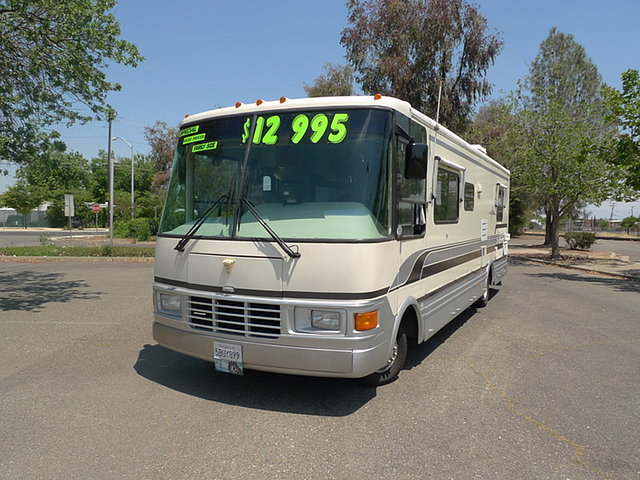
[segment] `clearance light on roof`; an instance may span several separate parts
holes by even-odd
[[[375,99],[373,100],[380,100],[382,97],[382,95],[378,93],[376,93],[373,98]]]
[[[287,98],[288,97],[283,96],[279,98],[281,99],[279,100],[281,104],[286,102]]]
[[[238,101],[235,104],[235,108],[240,108],[238,107],[242,106],[242,102]]]
[[[263,103],[263,100],[262,99],[258,99],[256,102],[256,105],[259,106]]]
[[[189,115],[191,114],[186,114],[184,117],[185,119],[191,116]]]

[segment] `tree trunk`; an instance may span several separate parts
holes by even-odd
[[[552,217],[551,210],[547,207],[545,207],[545,239],[543,245],[546,246],[551,246],[551,225],[553,220]]]
[[[552,211],[550,215],[551,220],[550,225],[550,235],[551,257],[552,259],[556,259],[560,258],[559,234],[560,232],[560,216],[557,211]]]

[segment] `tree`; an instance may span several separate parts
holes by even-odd
[[[176,127],[169,127],[165,121],[156,121],[154,125],[145,128],[145,137],[151,148],[151,158],[153,162],[156,173],[153,180],[153,187],[157,192],[162,193],[166,190],[169,182],[172,163],[175,150],[178,141],[179,129]]]
[[[483,77],[501,50],[503,43],[498,33],[489,33],[486,19],[476,7],[463,0],[347,0],[349,26],[342,31],[341,43],[346,49],[346,56],[356,73],[356,79],[367,94],[379,93],[396,96],[409,102],[416,108],[435,118],[438,110],[438,98],[441,96],[439,122],[450,128],[462,132],[469,122],[474,105],[491,93],[491,84]]]
[[[39,192],[43,200],[50,202],[45,215],[50,226],[64,226],[68,220],[64,213],[64,194],[73,194],[77,205],[76,216],[88,217],[88,212],[83,212],[82,202],[94,202],[88,191],[91,181],[91,173],[87,160],[79,153],[62,151],[56,148],[51,148],[34,157],[29,163],[21,165],[16,174],[18,180]]]
[[[630,230],[633,229],[637,229],[640,224],[640,218],[632,216],[631,216],[624,218],[621,222],[621,226],[627,230],[627,234],[630,234]]]
[[[331,63],[327,63],[324,67],[326,74],[322,74],[316,78],[313,85],[308,85],[304,82],[304,89],[309,97],[334,96],[348,96],[353,95],[354,91],[353,84],[353,69],[348,65],[335,65]]]
[[[564,34],[553,28],[541,45],[540,51],[531,65],[529,74],[524,83],[528,91],[521,91],[513,97],[516,128],[520,129],[524,140],[516,151],[515,157],[517,161],[512,170],[513,178],[539,200],[544,207],[547,231],[546,239],[552,248],[551,257],[556,258],[560,256],[559,241],[560,218],[575,209],[579,202],[600,203],[616,193],[620,178],[618,169],[612,169],[607,156],[613,125],[606,121],[601,94],[602,80],[597,70],[586,54],[583,47],[576,43],[572,35]]]
[[[0,158],[24,164],[58,137],[57,133],[44,133],[43,127],[65,122],[69,125],[79,121],[89,121],[94,114],[105,118],[111,110],[106,101],[108,92],[120,90],[120,84],[108,82],[104,71],[110,62],[134,66],[144,59],[134,45],[120,38],[120,27],[114,16],[108,12],[116,5],[116,0],[42,0],[26,2],[22,0],[0,0],[0,114]],[[91,115],[82,114],[80,108],[88,109]]]
[[[148,216],[162,207],[162,202],[157,198],[153,184],[155,172],[154,163],[150,155],[135,154],[134,182],[135,186],[135,200],[136,216]],[[129,219],[131,215],[131,158],[123,158],[115,162],[114,175],[114,191],[115,199],[114,204],[115,208],[114,213],[116,219]],[[93,158],[90,163],[91,176],[90,189],[92,201],[102,202],[108,200],[108,172],[107,155],[104,150],[100,150],[97,157]]]
[[[622,74],[622,92],[610,87],[605,89],[607,104],[620,129],[620,136],[615,145],[615,157],[616,163],[627,167],[627,184],[636,191],[640,193],[640,73],[636,70],[630,69]]]
[[[8,188],[6,192],[0,195],[0,205],[16,210],[16,212],[23,215],[24,219],[24,228],[27,228],[27,215],[41,203],[44,197],[42,193],[39,189],[29,186],[25,181],[20,181],[14,185]]]
[[[480,144],[485,147],[489,156],[507,168],[512,169],[516,163],[518,146],[524,141],[521,129],[517,128],[511,103],[504,99],[499,99],[482,106],[479,110],[465,135],[468,140],[472,143]],[[533,211],[539,207],[534,197],[513,178],[509,190],[509,232],[513,235],[518,235],[523,233],[527,222]]]
[[[51,196],[58,192],[68,193],[89,188],[91,174],[87,160],[80,153],[61,151],[57,149],[51,149],[34,158],[29,163],[21,166],[16,173],[16,177],[31,186],[39,188],[45,196]]]

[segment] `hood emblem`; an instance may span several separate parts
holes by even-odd
[[[228,274],[232,272],[231,271],[235,263],[235,260],[233,259],[227,258],[223,260],[223,265],[225,269],[225,270]]]

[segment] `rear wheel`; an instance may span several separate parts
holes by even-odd
[[[408,344],[407,335],[403,327],[401,326],[393,346],[392,352],[385,366],[373,373],[359,380],[361,383],[368,386],[380,386],[390,383],[396,379],[406,360]]]

